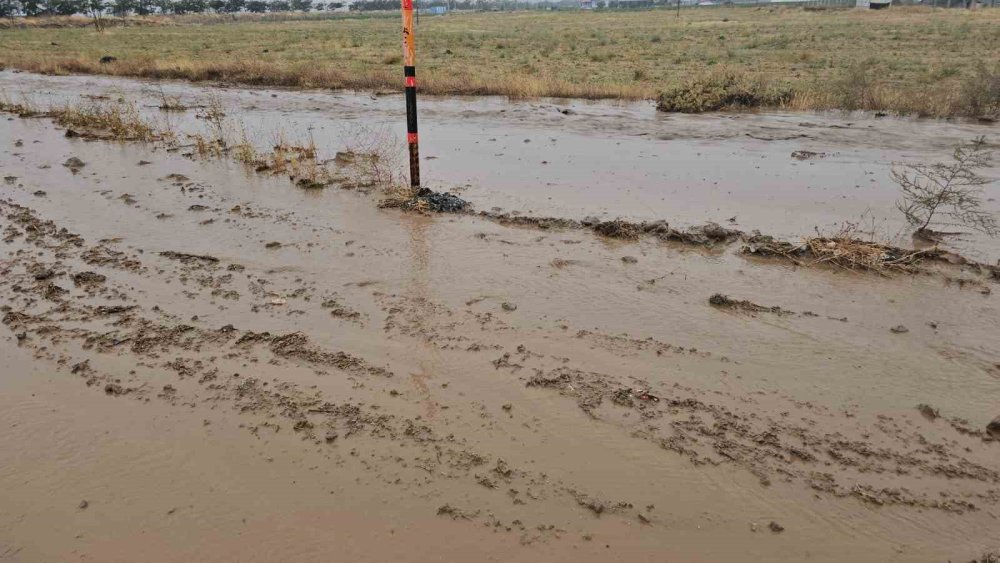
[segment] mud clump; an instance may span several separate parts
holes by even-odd
[[[742,254],[751,254],[764,257],[786,257],[794,260],[794,257],[803,254],[805,249],[801,245],[797,245],[784,241],[780,241],[769,235],[763,235],[758,231],[754,231],[749,235],[744,237],[744,243],[741,249]]]
[[[713,246],[718,243],[727,243],[735,240],[743,235],[740,231],[725,228],[715,223],[707,223],[703,225],[690,228],[684,231],[680,231],[672,229],[666,234],[658,234],[659,238],[667,240],[672,240],[691,245],[706,246]]]
[[[439,193],[423,187],[417,194],[416,200],[426,206],[428,210],[436,212],[451,213],[455,213],[463,211],[470,205],[467,201],[453,194],[447,193]]]
[[[480,511],[471,512],[454,507],[449,504],[445,504],[438,508],[437,515],[443,515],[448,516],[455,520],[463,519],[464,520],[470,520],[478,515]]]
[[[79,170],[86,166],[86,163],[77,157],[74,156],[67,159],[62,165],[74,172]]]
[[[916,407],[920,414],[929,420],[933,421],[940,417],[938,409],[934,408],[930,405],[921,403]]]
[[[186,253],[171,251],[162,251],[159,255],[167,258],[177,260],[183,263],[189,264],[194,263],[218,263],[219,259],[213,256],[207,255],[201,255]]]
[[[36,281],[45,281],[53,278],[56,274],[54,270],[50,268],[47,268],[38,264],[29,268],[29,272]]]
[[[478,216],[495,221],[500,224],[506,226],[517,226],[535,228],[542,230],[569,229],[578,228],[583,224],[571,219],[548,217],[535,217],[516,215],[509,213],[497,211],[481,211]]]
[[[996,416],[986,427],[987,434],[996,440],[1000,440],[1000,416]]]
[[[287,359],[293,359],[317,365],[325,365],[351,372],[362,373],[384,377],[392,377],[393,373],[385,368],[372,366],[363,360],[341,351],[331,352],[314,347],[307,336],[300,332],[296,332],[283,335],[273,335],[267,332],[259,333],[249,331],[241,336],[236,342],[236,346],[245,346],[268,342],[270,351],[276,356]]]
[[[613,502],[600,499],[575,491],[570,492],[580,506],[590,510],[594,515],[599,516],[604,513],[616,513],[628,510],[634,507],[632,504],[625,501]]]
[[[708,301],[710,305],[717,308],[743,311],[750,313],[766,312],[780,315],[793,313],[776,306],[768,307],[756,304],[747,300],[734,300],[720,293],[716,293],[710,297]]]
[[[307,178],[300,178],[294,183],[297,187],[308,190],[322,189],[326,187],[326,184]]]
[[[827,156],[825,153],[821,153],[805,150],[796,150],[791,153],[791,157],[797,160],[803,161],[812,159],[817,158],[823,158]]]
[[[88,271],[75,274],[72,278],[73,281],[76,286],[81,286],[98,285],[104,283],[106,280],[106,276],[93,272]]]
[[[436,192],[428,188],[421,188],[401,196],[392,196],[380,202],[379,206],[383,208],[394,208],[417,211],[427,211],[439,213],[457,213],[465,211],[471,206],[469,202],[453,194],[441,192]]]

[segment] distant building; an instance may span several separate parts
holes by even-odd
[[[594,0],[580,0],[580,9],[583,10],[593,10],[595,6],[594,4]]]
[[[447,6],[431,6],[431,7],[419,9],[418,12],[425,15],[440,15],[447,14],[448,10]]]

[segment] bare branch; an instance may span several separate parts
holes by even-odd
[[[983,136],[955,148],[951,163],[917,164],[895,164],[890,172],[891,179],[899,186],[902,193],[902,200],[897,202],[897,207],[903,214],[907,222],[916,227],[918,232],[927,230],[932,223],[962,226],[976,230],[992,237],[1000,236],[1000,226],[995,215],[983,208],[982,187],[992,183],[991,179],[981,175],[977,171],[990,166],[992,154]]]

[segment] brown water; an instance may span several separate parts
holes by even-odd
[[[300,191],[281,178],[260,177],[221,162],[198,162],[159,150],[69,139],[45,121],[10,120],[0,130],[3,177],[0,225],[7,241],[0,265],[5,329],[1,329],[0,438],[0,557],[14,561],[93,560],[313,560],[966,561],[1000,545],[1000,443],[985,436],[1000,390],[1000,315],[995,288],[959,270],[888,278],[746,260],[729,249],[712,252],[655,242],[611,243],[584,232],[508,228],[473,217],[417,216],[376,209],[372,197],[338,190]],[[343,118],[390,112],[392,100],[312,93],[287,95],[288,122],[311,114],[309,96],[340,104]],[[645,122],[638,107],[579,106],[595,124],[561,133],[599,145],[617,121]],[[440,121],[543,132],[552,116],[532,122],[527,104],[506,107],[521,118],[454,114]],[[706,301],[715,292],[794,312],[750,314],[713,308]],[[632,202],[611,188],[569,200],[589,215],[588,200],[624,215]],[[507,203],[497,194],[512,179],[499,175],[466,193],[480,208]],[[489,101],[426,102],[427,119],[452,105],[494,114],[505,106]],[[522,185],[518,197],[539,214],[559,214],[560,207]],[[4,76],[20,84],[101,84],[104,79]],[[431,173],[445,183],[445,150],[428,140]],[[947,151],[943,132],[970,126],[929,124],[941,133],[917,151]],[[714,117],[698,128],[707,147],[727,119]],[[452,163],[487,160],[456,136],[466,154]],[[77,175],[59,164],[71,155],[88,163]],[[160,256],[165,251],[213,256],[218,262]],[[81,271],[102,274],[104,282],[72,282]],[[915,408],[925,402],[941,415],[930,421]],[[738,123],[787,118],[745,115]],[[280,102],[259,94],[261,109]],[[921,124],[891,121],[901,131]],[[297,331],[308,340],[277,338]]]
[[[929,120],[877,118],[870,114],[828,113],[670,115],[657,112],[651,103],[628,103],[553,101],[512,103],[500,98],[428,98],[421,101],[422,178],[434,188],[458,189],[480,209],[497,208],[527,214],[577,218],[593,215],[604,218],[661,219],[684,226],[713,222],[791,239],[836,231],[846,222],[860,223],[864,228],[899,245],[910,245],[908,230],[895,204],[901,195],[889,175],[893,162],[946,162],[957,145],[982,136],[997,143],[998,126]],[[0,71],[0,90],[16,100],[23,94],[43,106],[79,101],[81,94],[134,99],[180,131],[205,132],[205,123],[194,118],[196,111],[164,114],[155,110],[163,92],[195,107],[215,97],[263,145],[271,144],[279,131],[295,139],[308,133],[329,156],[358,140],[359,128],[389,131],[404,139],[401,96],[215,87],[166,82],[161,84],[116,78],[80,76],[50,77]],[[971,258],[992,263],[1000,259],[1000,243],[972,232],[948,243]],[[1000,183],[988,188],[986,207],[1000,213]],[[791,157],[794,151],[810,151],[821,155],[804,161]],[[985,174],[1000,179],[1000,167],[993,167]]]

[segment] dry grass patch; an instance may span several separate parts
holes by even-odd
[[[654,99],[665,92],[664,108],[691,109],[782,105],[797,109],[842,108],[933,115],[990,115],[996,106],[996,61],[1000,60],[1000,10],[936,10],[924,7],[895,7],[886,11],[830,10],[811,12],[796,8],[724,8],[682,10],[680,18],[669,10],[588,13],[577,11],[454,14],[421,20],[418,40],[420,89],[423,94],[501,95],[518,98],[551,96],[589,98]],[[110,27],[101,35],[88,28],[4,30],[0,37],[0,65],[47,73],[92,73],[150,78],[223,81],[250,85],[388,90],[400,90],[398,22],[394,14],[278,22],[245,18],[227,24],[216,18],[177,18],[164,25]],[[732,80],[699,80],[707,76],[729,75]],[[100,64],[104,55],[117,57],[115,62]]]
[[[137,141],[146,142],[165,139],[173,135],[168,131],[159,129],[155,124],[143,117],[133,103],[122,101],[113,103],[93,103],[85,105],[64,107],[51,112],[56,122],[68,128],[80,129],[119,141]]]

